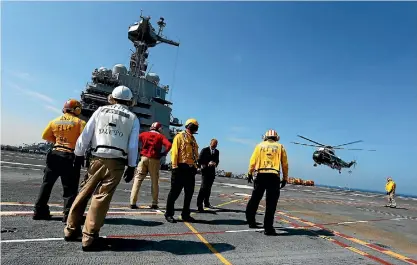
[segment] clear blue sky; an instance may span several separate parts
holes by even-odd
[[[173,3],[151,2],[88,2],[3,2],[2,8],[2,141],[40,140],[41,131],[50,119],[56,116],[64,101],[70,97],[77,97],[91,76],[93,69],[102,66],[111,67],[117,63],[128,64],[131,45],[127,38],[127,27],[139,18],[140,8],[156,22],[163,15],[168,23],[164,33],[169,37],[181,41],[181,47],[161,46],[151,50],[150,64],[161,77],[161,83],[171,84],[174,115],[185,121],[189,117],[196,117],[201,125],[197,138],[201,147],[206,146],[212,137],[218,138],[222,169],[246,173],[247,164],[255,143],[259,142],[265,130],[273,128],[278,131],[289,155],[290,175],[314,180],[318,183],[383,190],[386,176],[390,175],[396,180],[399,193],[417,194],[417,177],[416,173],[417,143],[416,131],[417,101],[417,3],[413,2],[266,2],[260,3],[250,2],[177,2]],[[351,147],[377,149],[377,152],[350,151],[337,151],[338,155],[347,160],[357,159],[358,164],[352,175],[345,172],[341,174],[326,167],[314,168],[311,156],[314,148],[294,145],[289,141],[299,141],[297,133],[332,146],[359,139],[365,141]],[[177,50],[178,58],[174,84],[173,74]]]

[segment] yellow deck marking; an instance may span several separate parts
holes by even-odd
[[[192,225],[187,222],[184,222],[185,225],[194,233],[206,246],[222,263],[227,265],[231,265],[231,263],[218,252],[204,237],[199,234],[197,233],[199,233]]]
[[[200,235],[198,231],[190,224],[188,222],[184,222],[184,223],[193,233],[197,233],[195,235],[200,239],[213,254],[215,254],[218,259],[224,264],[231,265],[231,263],[220,254],[204,237]],[[242,201],[242,199],[235,199],[215,206],[215,207],[219,207],[237,202]],[[191,215],[197,214],[195,213],[191,213]],[[207,210],[209,208],[203,208]]]
[[[363,252],[353,247],[347,247],[345,248],[351,250],[351,251],[359,254],[363,256],[368,255],[368,253]]]

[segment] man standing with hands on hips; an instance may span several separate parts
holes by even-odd
[[[105,247],[99,239],[99,232],[104,222],[113,195],[122,177],[128,182],[132,180],[136,164],[138,153],[138,137],[140,125],[137,116],[129,110],[128,106],[133,105],[133,96],[131,90],[125,86],[117,86],[108,98],[110,105],[100,107],[93,113],[81,135],[77,140],[76,147],[74,152],[76,156],[83,156],[90,143],[92,150],[92,156],[88,172],[88,177],[75,200],[71,208],[68,218],[67,225],[64,230],[65,238],[66,241],[75,241],[81,234],[81,223],[88,200],[92,196],[91,204],[86,217],[82,233],[82,247],[83,251],[92,251],[101,249]]]
[[[130,209],[138,209],[136,203],[139,196],[139,190],[149,171],[151,179],[152,201],[151,209],[158,209],[159,184],[160,158],[167,155],[170,150],[172,145],[163,134],[162,124],[158,122],[154,122],[150,127],[150,131],[142,132],[139,136],[139,140],[142,144],[141,153],[141,159],[136,169],[133,186],[131,191],[130,202]],[[165,147],[165,151],[161,154],[162,147]]]
[[[211,190],[215,177],[216,172],[216,168],[219,163],[219,151],[216,149],[218,142],[216,139],[212,139],[209,146],[202,149],[200,153],[198,161],[201,166],[202,178],[202,182],[199,193],[197,199],[197,206],[199,212],[204,212],[203,201],[206,208],[213,208],[209,201]]]

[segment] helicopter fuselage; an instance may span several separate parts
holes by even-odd
[[[322,164],[326,164],[326,165],[331,163],[333,159],[332,158],[327,152],[319,150],[318,150],[313,153],[313,157],[314,162],[320,165]]]
[[[315,163],[319,165],[324,165],[341,170],[341,168],[349,168],[357,162],[351,161],[353,162],[346,162],[341,159],[334,154],[334,151],[330,150],[326,150],[322,149],[324,150],[317,150],[313,153],[313,157],[312,157]]]

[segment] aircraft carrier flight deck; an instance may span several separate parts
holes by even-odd
[[[200,175],[196,175],[196,186],[191,206],[196,223],[179,222],[172,224],[166,221],[163,214],[170,185],[170,171],[161,171],[160,183],[159,210],[150,210],[151,192],[149,176],[140,189],[139,210],[129,209],[129,199],[132,183],[120,182],[100,234],[109,246],[109,250],[87,253],[82,251],[80,242],[65,242],[63,238],[62,207],[62,187],[59,179],[55,185],[49,203],[53,221],[32,221],[33,205],[40,188],[45,160],[44,155],[1,151],[1,264],[85,264],[285,264],[417,264],[417,200],[412,198],[396,198],[397,209],[383,207],[387,202],[383,195],[363,192],[337,190],[328,188],[288,185],[282,189],[275,220],[278,236],[264,236],[262,229],[250,229],[245,221],[245,208],[253,188],[246,180],[216,177],[211,194],[211,204],[217,207],[205,213],[196,213],[196,199],[200,183]],[[263,200],[258,210],[257,222],[262,223],[265,203]],[[176,202],[176,218],[180,216],[183,194]]]

